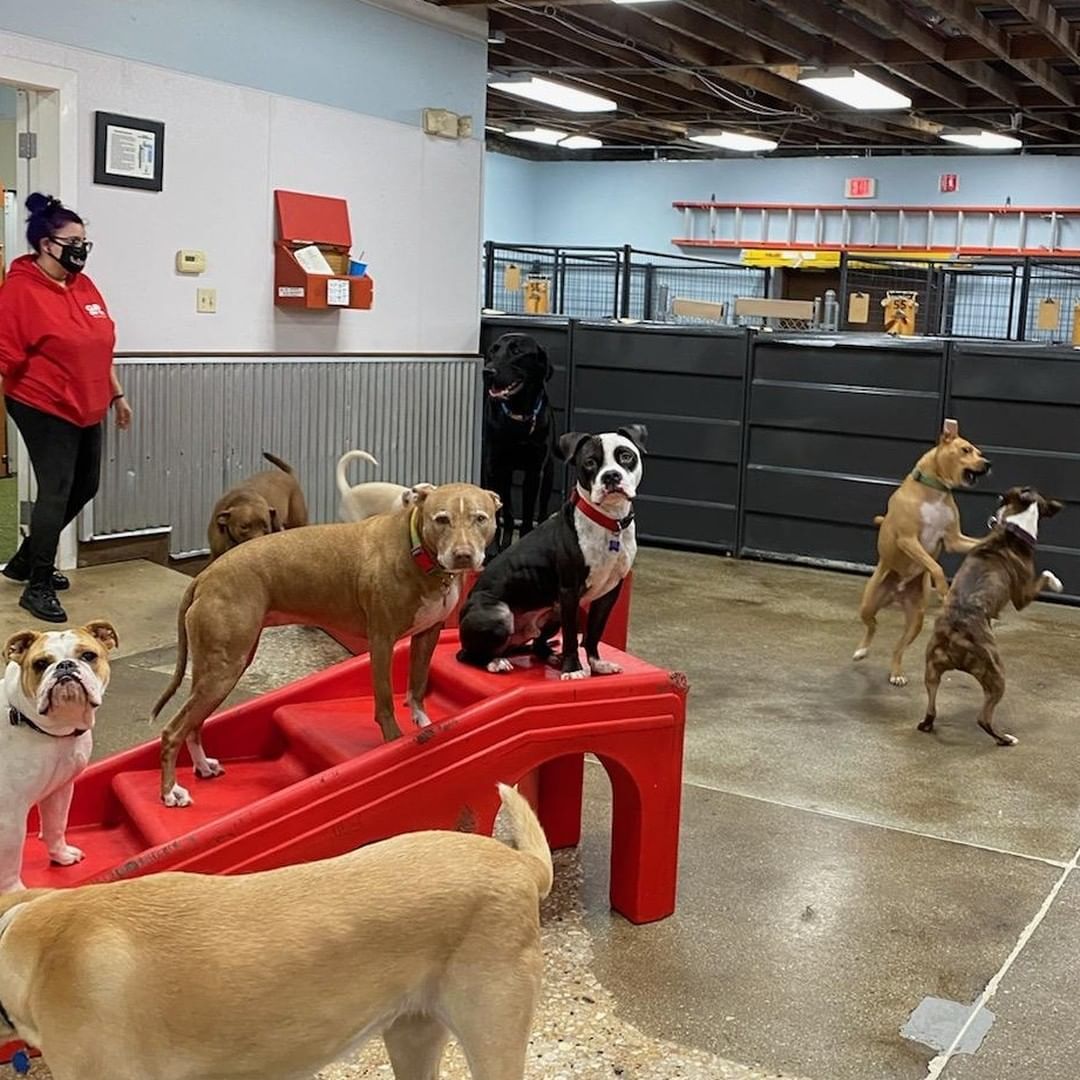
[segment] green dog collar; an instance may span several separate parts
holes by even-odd
[[[920,469],[915,469],[912,476],[915,481],[936,490],[948,493],[953,490],[937,478],[929,474],[923,473]]]

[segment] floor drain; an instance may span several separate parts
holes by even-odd
[[[975,1054],[994,1021],[994,1014],[984,1007],[968,1005],[935,997],[926,997],[921,1001],[901,1030],[901,1034],[906,1038],[920,1043],[940,1052],[952,1048],[955,1053]],[[953,1042],[963,1029],[963,1037],[954,1048]],[[967,1022],[977,1008],[977,1013],[972,1021]]]

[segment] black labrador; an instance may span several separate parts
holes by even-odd
[[[555,434],[553,413],[545,385],[554,372],[544,349],[530,336],[518,333],[507,333],[498,338],[489,348],[483,373],[486,390],[483,459],[483,485],[497,493],[503,504],[494,545],[500,552],[512,543],[515,523],[513,509],[513,479],[516,472],[523,473],[520,533],[522,537],[532,530],[536,522],[546,519],[553,487]]]

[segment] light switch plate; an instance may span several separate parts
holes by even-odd
[[[198,313],[217,313],[217,304],[216,289],[210,288],[199,288],[197,291],[197,300],[196,309]]]

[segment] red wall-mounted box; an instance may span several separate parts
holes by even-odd
[[[361,276],[348,274],[352,241],[347,202],[343,199],[278,190],[275,194],[277,221],[277,239],[275,243],[275,267],[274,298],[276,306],[309,309],[332,309],[336,308],[371,309],[373,302],[373,281],[366,273]],[[311,245],[319,247],[333,271],[330,275],[309,273],[296,259],[295,251]]]

